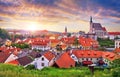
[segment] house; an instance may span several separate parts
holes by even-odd
[[[32,51],[31,53],[27,53],[25,56],[19,57],[17,57],[19,58],[8,62],[7,63],[7,64],[18,65],[20,65],[26,67],[26,66],[31,64],[34,65],[35,61],[35,59],[41,56],[39,52]]]
[[[18,52],[20,52],[20,49],[19,48],[7,47],[0,47],[0,63],[5,63],[9,62],[18,58],[17,54],[18,56]]]
[[[37,69],[43,69],[45,67],[52,66],[53,65],[55,56],[52,52],[48,51],[44,53],[40,58],[36,59],[35,66]]]
[[[116,39],[118,40],[115,40],[115,48],[120,48],[120,39]]]
[[[11,46],[12,43],[13,42],[7,39],[5,43],[6,46]]]
[[[102,56],[103,58],[103,62],[104,60],[105,64],[110,65],[111,64],[113,60],[117,59],[117,55],[115,53],[111,52],[103,52]]]
[[[114,40],[116,38],[120,38],[120,32],[108,32],[109,36],[109,39]]]
[[[96,64],[97,66],[107,64],[105,65],[110,65],[111,64],[113,60],[117,59],[117,55],[115,53],[111,52],[103,51],[105,52],[101,51],[89,50],[71,50],[73,51],[69,51],[69,55],[70,54],[72,59],[76,62],[81,65],[86,66],[93,64]]]
[[[75,67],[75,61],[71,58],[69,54],[65,52],[66,53],[64,53],[59,56],[58,57],[55,62],[55,64],[53,66],[61,68],[66,68]]]
[[[67,45],[67,46],[71,46],[72,47],[74,43],[76,38],[74,36],[72,37],[65,37],[61,38],[61,41]]]
[[[60,40],[56,39],[50,39],[50,47],[55,48],[60,42]]]
[[[32,41],[31,46],[32,50],[36,49],[37,50],[42,50],[43,51],[51,49],[50,48],[49,44],[49,40],[41,38],[34,38]]]
[[[87,50],[96,49],[100,46],[99,45],[98,41],[95,40],[91,38],[79,37],[79,44],[81,45],[80,48],[84,50]]]
[[[88,66],[86,65],[96,64],[100,65],[105,62],[100,63],[101,60],[102,62],[102,52],[98,51],[88,50],[73,50],[71,53],[70,51],[71,57],[72,58],[76,61],[78,60],[78,63],[81,65]],[[77,57],[76,58],[76,59],[73,58]]]

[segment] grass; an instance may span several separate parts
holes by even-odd
[[[32,70],[28,70],[20,66],[15,66],[4,64],[0,64],[0,77],[120,77],[120,68],[105,69],[101,69],[101,70],[97,68],[98,69],[95,69],[94,75],[91,75],[91,74],[90,70],[86,67],[77,67],[66,69],[62,68],[64,69],[62,69],[51,67],[47,67],[41,70],[34,70],[36,69]]]
[[[64,69],[60,69],[52,67],[45,68],[41,70],[28,70],[24,68],[19,66],[15,66],[3,64],[0,64],[0,77],[91,77],[91,73],[90,73],[89,69],[84,67],[85,68],[76,68]]]

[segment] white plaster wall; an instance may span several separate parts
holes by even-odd
[[[13,60],[18,59],[18,57],[16,55],[12,54],[6,59],[5,63],[9,62]]]
[[[48,67],[49,63],[49,59],[48,61],[44,56],[41,56],[37,61],[36,59],[36,63],[34,64],[36,64],[36,68],[39,69],[41,69],[45,67]],[[44,66],[40,65],[43,63],[44,63]],[[44,58],[44,61],[42,61],[42,58]]]

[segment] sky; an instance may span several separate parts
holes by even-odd
[[[93,22],[98,23],[102,23],[100,24],[104,27],[106,27],[107,31],[115,31],[113,32],[119,31],[120,33],[120,0],[0,0],[0,26],[1,28],[10,29],[15,29],[34,30],[46,30],[64,32],[65,27],[67,27],[68,31],[69,32],[74,32],[83,31],[88,32],[89,30],[90,25],[89,27],[90,16],[94,17],[93,18]]]

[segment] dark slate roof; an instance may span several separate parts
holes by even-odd
[[[103,29],[100,23],[92,23],[92,27],[96,30],[103,30]]]
[[[36,58],[41,57],[41,56],[40,52],[32,51],[33,52],[29,53],[29,56],[33,57],[31,58]]]
[[[24,66],[32,62],[34,60],[29,56],[26,56],[22,57],[16,60],[18,61],[20,65]]]

